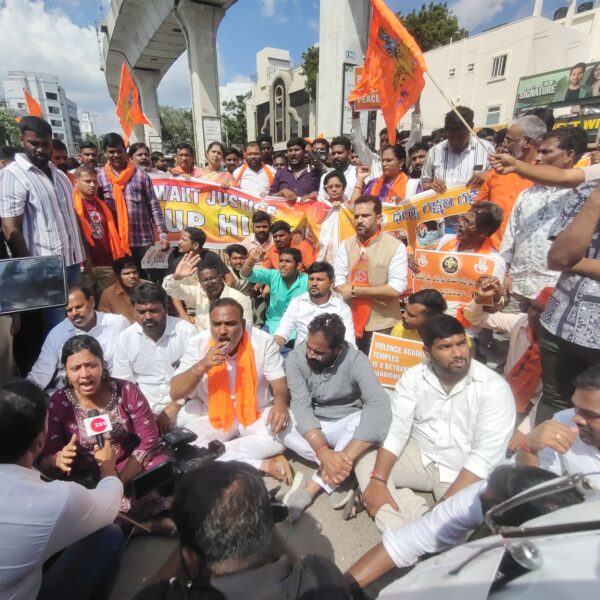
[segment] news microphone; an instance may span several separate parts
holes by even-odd
[[[90,422],[90,426],[92,431],[100,431],[95,436],[96,442],[99,448],[104,448],[105,442],[104,431],[108,430],[105,426],[101,427],[96,426],[94,422],[94,418],[100,417],[100,412],[96,409],[91,409],[87,411],[87,417],[86,422],[89,418]],[[106,418],[108,421],[108,417],[103,417]]]

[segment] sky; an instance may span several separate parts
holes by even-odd
[[[79,109],[94,113],[99,134],[119,128],[100,64],[100,51],[96,34],[96,25],[108,11],[110,0],[0,0],[0,73],[3,79],[8,70],[39,71],[56,74],[69,97],[78,104]],[[294,64],[300,64],[302,52],[319,41],[319,0],[238,0],[229,10],[221,23],[217,38],[220,86],[233,82],[249,82],[256,69],[255,54],[266,46],[289,50]],[[532,13],[534,0],[448,0],[449,6],[472,35],[494,26],[528,16]],[[188,108],[192,100],[185,52],[173,65],[158,87],[159,103]],[[388,6],[395,11],[409,12],[414,8],[418,9],[426,0],[387,0]],[[543,14],[550,17],[556,8],[565,4],[565,0],[545,0]]]

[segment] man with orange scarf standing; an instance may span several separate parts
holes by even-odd
[[[199,333],[190,339],[188,347],[171,382],[171,397],[181,407],[176,423],[193,431],[198,437],[195,443],[203,447],[216,438],[225,443],[226,451],[220,460],[239,460],[291,485],[291,469],[282,454],[285,448],[278,437],[290,426],[288,386],[279,349],[270,335],[254,327],[246,327],[242,306],[232,298],[219,298],[210,309],[210,329]]]
[[[407,272],[408,266],[406,249],[403,243],[389,234],[382,232],[382,202],[375,196],[361,196],[355,200],[353,211],[356,231],[356,236],[347,239],[340,245],[335,260],[335,288],[351,306],[355,328],[358,348],[367,355],[374,331],[389,335],[391,330],[400,320],[402,316],[398,299],[407,286]]]
[[[129,246],[124,246],[119,236],[112,212],[105,203],[97,197],[98,185],[97,171],[93,166],[82,165],[74,171],[75,188],[74,193],[74,207],[79,220],[86,250],[86,267],[84,273],[84,286],[93,291],[97,299],[104,289],[113,283],[115,278],[112,263],[116,260],[130,254]]]
[[[148,174],[137,168],[128,160],[123,138],[116,133],[109,133],[103,137],[103,145],[107,160],[105,167],[98,172],[98,194],[105,202],[116,217],[119,236],[122,244],[128,246],[140,270],[142,257],[154,242],[153,225],[160,234],[161,247],[166,250],[170,247],[161,209]],[[144,277],[144,272],[139,273]]]

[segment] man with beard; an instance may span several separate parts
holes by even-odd
[[[346,333],[343,321],[337,314],[321,313],[308,324],[308,337],[288,356],[286,372],[291,395],[291,406],[294,422],[293,430],[284,437],[284,444],[304,458],[321,466],[304,485],[304,474],[298,473],[284,500],[290,511],[291,518],[294,522],[322,491],[326,492],[333,508],[343,508],[353,491],[349,479],[356,459],[373,445],[383,443],[392,417],[389,397],[378,381],[366,356],[344,340]]]
[[[170,382],[191,339],[198,331],[191,323],[167,315],[167,295],[160,286],[148,282],[137,286],[131,296],[136,322],[121,333],[115,345],[112,376],[137,383],[148,401],[153,412],[157,417],[157,425],[161,434],[169,431],[176,422],[178,412],[185,403],[170,397]]]
[[[128,147],[128,155],[134,166],[147,173],[151,173],[154,171],[149,148],[145,143],[137,142]]]
[[[69,159],[67,146],[61,140],[57,139],[52,139],[52,146],[51,161],[57,168],[68,176],[69,164]]]
[[[441,315],[428,321],[421,330],[427,361],[406,370],[396,385],[392,401],[392,421],[387,438],[380,449],[370,451],[359,460],[355,469],[367,511],[374,518],[379,531],[398,527],[423,515],[427,511],[426,501],[411,490],[432,492],[437,502],[450,497],[465,487],[488,476],[490,472],[504,457],[515,422],[515,404],[510,388],[504,379],[486,366],[472,360],[464,328],[458,320],[448,315]]]
[[[334,273],[333,267],[328,262],[315,262],[307,269],[308,281],[308,291],[292,299],[282,318],[278,327],[274,334],[275,342],[281,347],[295,337],[296,344],[302,343],[307,337],[309,325],[318,314],[329,313],[339,315],[345,327],[345,339],[348,344],[355,346],[354,326],[350,309],[340,296],[333,291]]]
[[[406,197],[409,198],[414,195],[423,191],[420,185],[420,180],[423,166],[428,150],[427,144],[419,142],[408,148],[408,172],[409,178],[406,185]]]
[[[4,236],[13,257],[62,255],[65,260],[67,286],[78,285],[81,280],[80,264],[85,260],[85,253],[72,200],[72,187],[67,176],[50,161],[52,145],[52,131],[50,125],[39,117],[27,116],[20,121],[19,126],[24,154],[17,153],[14,161],[0,171],[0,217]],[[64,318],[64,310],[59,307],[41,311],[46,333]]]
[[[520,193],[533,185],[531,181],[515,173],[501,174],[492,169],[487,172],[485,180],[474,202],[485,201],[490,201],[499,205],[503,210],[503,220],[499,230],[493,235],[492,240],[496,248],[499,248],[515,202]],[[546,132],[546,125],[537,116],[525,116],[513,122],[506,134],[503,147],[508,154],[529,164],[533,164],[537,162],[539,147]]]
[[[208,330],[210,326],[209,312],[211,307],[219,298],[231,298],[235,300],[243,307],[244,317],[248,322],[252,324],[252,307],[250,299],[242,293],[226,284],[222,275],[215,265],[204,261],[199,254],[188,253],[182,257],[173,274],[167,276],[163,281],[163,287],[169,295],[184,302],[187,307],[195,310],[195,324],[198,330]],[[197,273],[197,283],[190,279]]]
[[[288,167],[276,173],[273,183],[270,188],[268,195],[282,197],[291,203],[316,198],[320,180],[320,173],[306,163],[306,141],[300,137],[293,137],[287,143],[287,149]]]
[[[285,221],[276,221],[271,228],[271,234],[273,238],[273,245],[266,250],[266,257],[263,266],[268,269],[277,269],[279,265],[279,257],[284,248],[296,248],[300,252],[302,259],[299,267],[301,271],[305,272],[311,264],[315,261],[317,253],[313,245],[308,239],[304,239],[299,242],[294,242],[292,229],[289,223]]]
[[[102,348],[109,371],[112,367],[112,362],[115,342],[119,334],[129,326],[127,319],[120,315],[103,313],[94,310],[95,300],[90,291],[85,288],[74,288],[69,289],[66,309],[66,318],[51,330],[45,340],[38,358],[26,378],[42,389],[46,389],[52,384],[52,388],[59,387],[62,382],[56,381],[58,377],[64,375],[61,365],[61,356],[63,345],[67,340],[76,335],[87,334],[97,339]]]
[[[98,156],[98,150],[93,142],[87,141],[81,143],[79,153],[77,158],[81,165],[90,166],[97,169],[99,163]]]
[[[188,178],[192,177],[197,178],[201,176],[202,168],[194,164],[195,162],[194,151],[191,145],[184,143],[177,145],[175,160],[177,165],[169,171],[172,175],[183,176],[184,178]]]
[[[109,133],[103,137],[104,151],[107,157],[107,163],[98,173],[99,197],[103,199],[116,216],[119,233],[123,241],[128,243],[133,257],[136,259],[141,276],[145,276],[145,272],[141,269],[141,261],[146,252],[154,243],[154,227],[159,232],[161,248],[166,251],[170,248],[162,212],[149,175],[135,166],[128,159],[123,138],[116,133]]]
[[[267,165],[272,165],[274,157],[273,151],[272,138],[269,134],[264,133],[257,136],[257,141],[260,146],[262,158],[262,162]]]
[[[348,201],[353,191],[356,184],[357,170],[355,166],[351,164],[351,157],[352,145],[350,139],[342,136],[333,138],[331,145],[331,166],[337,171],[344,174],[346,181],[343,200]],[[328,196],[325,190],[323,179],[320,185],[318,198],[322,200],[326,200]]]
[[[273,244],[273,238],[271,232],[271,217],[267,212],[258,210],[252,216],[252,233],[240,243],[249,251],[256,247],[258,247],[265,251],[267,251]]]
[[[244,155],[245,159],[245,163],[233,172],[234,182],[234,186],[239,188],[246,192],[262,197],[267,195],[275,177],[275,169],[271,166],[263,163],[260,146],[256,141],[251,141],[246,145]]]
[[[247,327],[242,306],[232,298],[220,298],[210,307],[210,328],[197,334],[191,340],[171,383],[171,398],[187,400],[179,413],[178,422],[198,435],[195,445],[205,446],[214,438],[224,442],[226,450],[219,460],[240,460],[279,480],[291,481],[291,469],[282,454],[284,447],[278,436],[289,427],[289,394],[281,357],[277,346],[270,335],[254,327]]]
[[[135,315],[130,298],[132,292],[142,281],[135,259],[130,256],[125,256],[114,261],[112,265],[117,281],[108,287],[101,293],[98,309],[102,312],[122,315],[131,323],[135,322]]]

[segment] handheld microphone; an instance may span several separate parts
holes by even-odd
[[[96,442],[99,448],[103,448],[105,444],[105,438],[104,433],[113,430],[109,419],[107,415],[101,415],[98,409],[90,409],[87,413],[87,417],[84,421],[86,432],[89,436],[95,436]]]

